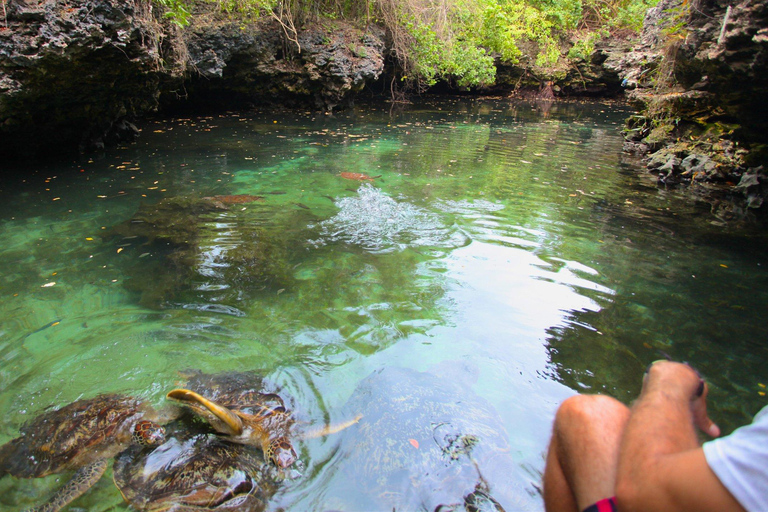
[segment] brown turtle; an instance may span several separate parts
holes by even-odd
[[[226,440],[236,443],[259,446],[263,451],[265,458],[271,461],[279,468],[287,468],[296,461],[297,455],[290,438],[291,431],[294,421],[280,396],[273,393],[263,393],[263,379],[254,373],[248,372],[210,375],[192,371],[184,389],[175,389],[167,394],[167,398],[187,406],[207,420],[216,431],[226,436]],[[319,437],[337,432],[357,422],[358,418],[335,426],[329,426],[309,432],[305,432],[299,437],[306,438]]]
[[[56,492],[46,503],[32,508],[30,512],[53,512],[59,510],[84,493],[100,479],[106,469],[108,460],[123,450],[133,442],[147,446],[160,444],[165,440],[164,428],[156,422],[161,420],[160,415],[147,404],[136,398],[115,394],[104,394],[93,398],[76,401],[57,410],[47,411],[20,428],[21,435],[0,447],[0,477],[8,474],[20,478],[36,478],[67,471],[75,471],[71,480]]]
[[[339,176],[346,179],[358,181],[373,181],[373,180],[381,177],[383,175],[371,176],[363,173],[353,172],[341,172]]]
[[[217,436],[196,431],[194,426],[187,424],[170,426],[167,442],[150,450],[130,447],[118,456],[114,465],[114,480],[123,497],[134,509],[144,512],[161,512],[171,510],[175,512],[219,510],[237,510],[241,512],[260,512],[266,509],[269,499],[277,491],[277,484],[263,468],[266,464],[259,450],[251,446],[228,443]]]

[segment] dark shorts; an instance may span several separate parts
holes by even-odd
[[[616,512],[616,508],[615,497],[605,499],[601,500],[594,504],[586,508],[583,512]]]

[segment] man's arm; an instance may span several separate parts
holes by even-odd
[[[688,366],[684,364],[662,361],[651,366],[645,380],[640,397],[633,407],[621,444],[616,486],[617,508],[623,512],[668,512],[691,511],[711,512],[745,511],[709,468],[697,438],[696,426],[713,437],[719,435],[719,429],[708,417],[706,411],[706,385],[701,396],[697,396],[700,384],[699,376]]]

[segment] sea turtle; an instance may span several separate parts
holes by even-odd
[[[29,511],[42,512],[51,512],[59,510],[84,493],[101,478],[110,459],[134,442],[146,446],[157,445],[165,441],[164,428],[157,423],[166,419],[144,402],[136,398],[117,394],[104,394],[88,399],[78,400],[59,409],[47,411],[20,428],[21,435],[0,447],[0,477],[6,474],[21,478],[35,478],[66,471],[75,471],[71,480],[61,488],[44,504],[34,507]]]
[[[373,181],[373,180],[381,177],[383,175],[371,176],[363,173],[351,172],[341,172],[340,175],[343,178],[351,180],[360,181]]]
[[[213,375],[194,372],[188,374],[187,387],[182,389],[174,389],[167,394],[167,398],[187,406],[207,420],[216,431],[227,436],[227,440],[236,443],[253,445],[261,447],[266,458],[272,461],[280,468],[287,468],[295,462],[297,455],[288,437],[292,419],[286,409],[283,401],[277,394],[261,393],[263,380],[255,373],[228,373]]]
[[[260,450],[251,446],[229,443],[215,435],[202,432],[190,425],[179,423],[168,427],[168,441],[152,450],[142,450],[132,446],[120,454],[115,461],[113,474],[115,483],[126,501],[136,510],[144,512],[185,512],[215,510],[236,510],[240,512],[262,512],[277,489],[277,484],[263,468],[266,464]]]
[[[257,374],[252,372],[226,373],[209,375],[199,372],[189,372],[186,388],[173,390],[167,394],[167,398],[187,406],[207,420],[216,431],[225,435],[225,439],[231,442],[258,446],[262,449],[265,457],[281,469],[290,467],[297,460],[297,454],[289,437],[294,421],[280,396],[274,393],[263,393],[263,379]],[[301,438],[319,437],[337,432],[357,422],[360,416],[341,424],[302,433]]]
[[[360,383],[346,405],[350,410],[362,413],[361,422],[344,435],[337,457],[338,465],[328,507],[372,510],[477,511],[527,510],[536,506],[526,502],[531,496],[524,491],[516,494],[512,489],[521,487],[511,480],[510,473],[518,468],[510,455],[510,447],[502,420],[492,405],[482,398],[447,379],[428,373],[403,368],[387,367],[374,372]]]

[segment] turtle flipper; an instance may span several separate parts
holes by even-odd
[[[100,459],[77,470],[70,481],[61,488],[44,504],[28,509],[23,512],[57,512],[74,500],[83,494],[89,489],[101,478],[105,471],[108,463],[107,459]]]
[[[359,422],[363,415],[359,414],[354,418],[337,424],[327,425],[307,431],[303,432],[300,437],[303,439],[314,439],[338,433],[347,428]]]
[[[168,398],[189,406],[194,410],[205,417],[218,432],[228,435],[237,436],[243,433],[243,421],[239,416],[226,407],[207,399],[193,391],[185,389],[174,389],[166,395]]]

